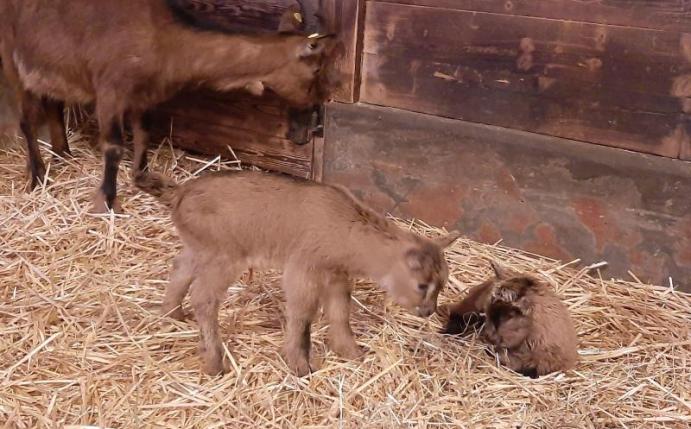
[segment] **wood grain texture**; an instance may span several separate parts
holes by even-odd
[[[408,218],[416,218],[435,225],[459,230],[472,239],[490,243],[502,240],[502,244],[567,261],[580,258],[584,265],[605,260],[609,264],[603,275],[628,277],[627,270],[658,284],[668,284],[669,275],[682,287],[691,292],[691,186],[691,163],[682,161],[497,127],[363,104],[354,105],[334,103],[327,107],[324,182],[343,184],[377,210]]]
[[[226,158],[232,158],[228,145],[241,161],[263,168],[303,177],[310,177],[313,150],[312,143],[300,146],[293,143],[284,137],[288,126],[286,108],[275,96],[268,95],[259,98],[243,94],[219,94],[211,92],[185,92],[161,106],[155,111],[153,124],[155,139],[171,135],[175,144],[180,147],[195,152],[215,155],[219,154]]]
[[[591,1],[573,0],[386,0],[387,3],[393,3],[495,13],[523,16],[529,16],[585,22],[685,32],[691,30],[691,2],[687,0],[595,0]]]
[[[691,65],[685,53],[685,36],[679,33],[646,30],[535,18],[373,2],[368,2],[365,26],[361,100],[370,103],[563,137],[676,158],[680,154],[683,138],[680,128],[684,127],[689,115],[682,109],[683,99],[678,88],[686,88],[677,82],[691,77]]]
[[[350,103],[358,101],[360,80],[360,73],[362,33],[362,20],[364,9],[364,0],[322,0],[322,5],[325,16],[332,30],[336,32],[345,49],[343,54],[336,62],[336,69],[342,74],[342,85],[333,95],[333,100]]]
[[[185,0],[184,5],[186,10],[200,22],[209,23],[228,31],[245,32],[275,32],[278,28],[282,14],[290,7],[297,5],[296,0],[255,0],[251,1],[243,0]]]

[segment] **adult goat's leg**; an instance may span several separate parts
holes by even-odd
[[[67,139],[64,117],[64,102],[50,99],[44,99],[43,103],[50,134],[51,146],[54,153],[60,157],[71,156],[71,151],[70,151]]]
[[[39,99],[27,91],[22,91],[20,103],[21,108],[20,127],[26,142],[28,155],[27,162],[27,168],[30,179],[29,191],[34,189],[40,182],[44,180],[46,169],[41,155],[36,136],[37,128],[41,113],[41,103]]]
[[[94,196],[93,203],[92,212],[97,213],[104,213],[111,209],[116,212],[121,212],[121,208],[117,196],[117,176],[121,159],[123,155],[123,113],[99,107],[98,105],[99,138],[100,137],[104,161],[104,168],[103,181]]]
[[[135,177],[146,169],[147,165],[147,151],[149,140],[149,134],[151,126],[151,115],[147,112],[142,113],[132,113],[132,127],[133,137],[134,155],[132,167],[132,175]]]

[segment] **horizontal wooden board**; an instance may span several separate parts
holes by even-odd
[[[609,264],[602,275],[628,277],[629,270],[644,279],[666,285],[670,275],[676,284],[691,292],[691,182],[691,163],[530,133],[364,104],[350,105],[336,103],[327,107],[325,145],[324,182],[343,184],[377,210],[408,218],[416,218],[438,226],[458,229],[472,239],[490,243],[502,240],[502,244],[567,261],[580,258],[583,265],[606,260]]]
[[[303,177],[311,177],[312,143],[304,145],[296,145],[284,137],[288,127],[286,107],[274,96],[268,95],[259,98],[243,94],[220,94],[209,92],[185,92],[159,107],[154,114],[154,131],[157,138],[172,135],[173,141],[177,146],[196,152],[210,154],[219,154],[227,158],[232,158],[229,146],[241,161],[264,168]]]
[[[636,27],[675,31],[688,32],[691,27],[691,3],[687,0],[646,0],[642,1],[620,0],[596,0],[592,1],[572,0],[386,0],[387,3],[393,3],[495,13],[523,16],[530,16],[564,20]]]
[[[688,112],[683,112],[679,80],[691,79],[691,39],[678,33],[560,21],[548,19],[491,14],[479,14],[465,11],[369,2],[365,24],[362,91],[361,101],[465,120],[508,127],[672,157],[679,157],[682,141],[678,128],[688,119]]]
[[[186,11],[200,23],[210,24],[228,31],[247,32],[274,32],[278,29],[282,14],[290,7],[297,5],[296,0],[254,0],[250,2],[243,0],[179,0]]]

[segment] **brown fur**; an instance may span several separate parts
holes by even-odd
[[[227,34],[215,31],[202,31],[189,25],[174,14],[179,2],[160,0],[98,0],[5,0],[0,3],[0,38],[4,72],[9,82],[15,87],[22,117],[22,130],[27,138],[33,182],[40,180],[45,171],[34,135],[33,112],[42,99],[73,103],[95,103],[101,143],[105,161],[104,178],[95,198],[95,211],[118,207],[116,191],[116,176],[122,154],[123,122],[126,114],[131,117],[135,146],[134,167],[137,172],[146,166],[146,145],[148,138],[143,116],[150,108],[167,99],[183,87],[201,85],[221,91],[247,88],[252,93],[262,92],[264,87],[271,89],[293,106],[306,109],[327,99],[332,77],[327,66],[335,45],[333,38],[311,38],[296,34]]]
[[[446,283],[448,269],[441,250],[459,237],[457,233],[431,240],[401,229],[370,210],[343,189],[259,172],[233,172],[212,174],[179,185],[159,175],[143,174],[136,179],[137,186],[156,197],[171,208],[173,220],[184,247],[177,257],[162,309],[176,319],[183,318],[181,303],[188,290],[200,329],[200,349],[204,371],[211,374],[223,371],[221,342],[219,338],[217,316],[219,301],[230,283],[249,267],[282,269],[287,313],[287,336],[284,352],[289,366],[300,376],[309,372],[310,326],[320,303],[330,323],[330,341],[332,350],[347,358],[355,358],[361,353],[349,325],[350,297],[353,276],[373,278],[395,301],[425,318],[435,312],[438,293]]]
[[[484,313],[484,325],[482,329],[482,338],[494,347],[500,362],[516,372],[535,377],[557,371],[563,371],[572,368],[577,360],[577,336],[567,308],[545,282],[533,276],[512,272],[493,262],[496,277],[471,288],[466,298],[450,308],[449,320],[445,332],[453,334],[466,332],[468,323],[479,313]],[[483,319],[475,317],[475,323]]]

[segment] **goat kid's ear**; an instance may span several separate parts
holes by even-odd
[[[453,231],[443,236],[434,239],[434,242],[443,249],[448,247],[461,237],[461,232],[457,231]]]
[[[490,264],[494,272],[497,279],[501,280],[505,280],[514,277],[517,273],[505,266],[504,266],[495,260],[489,260]]]

